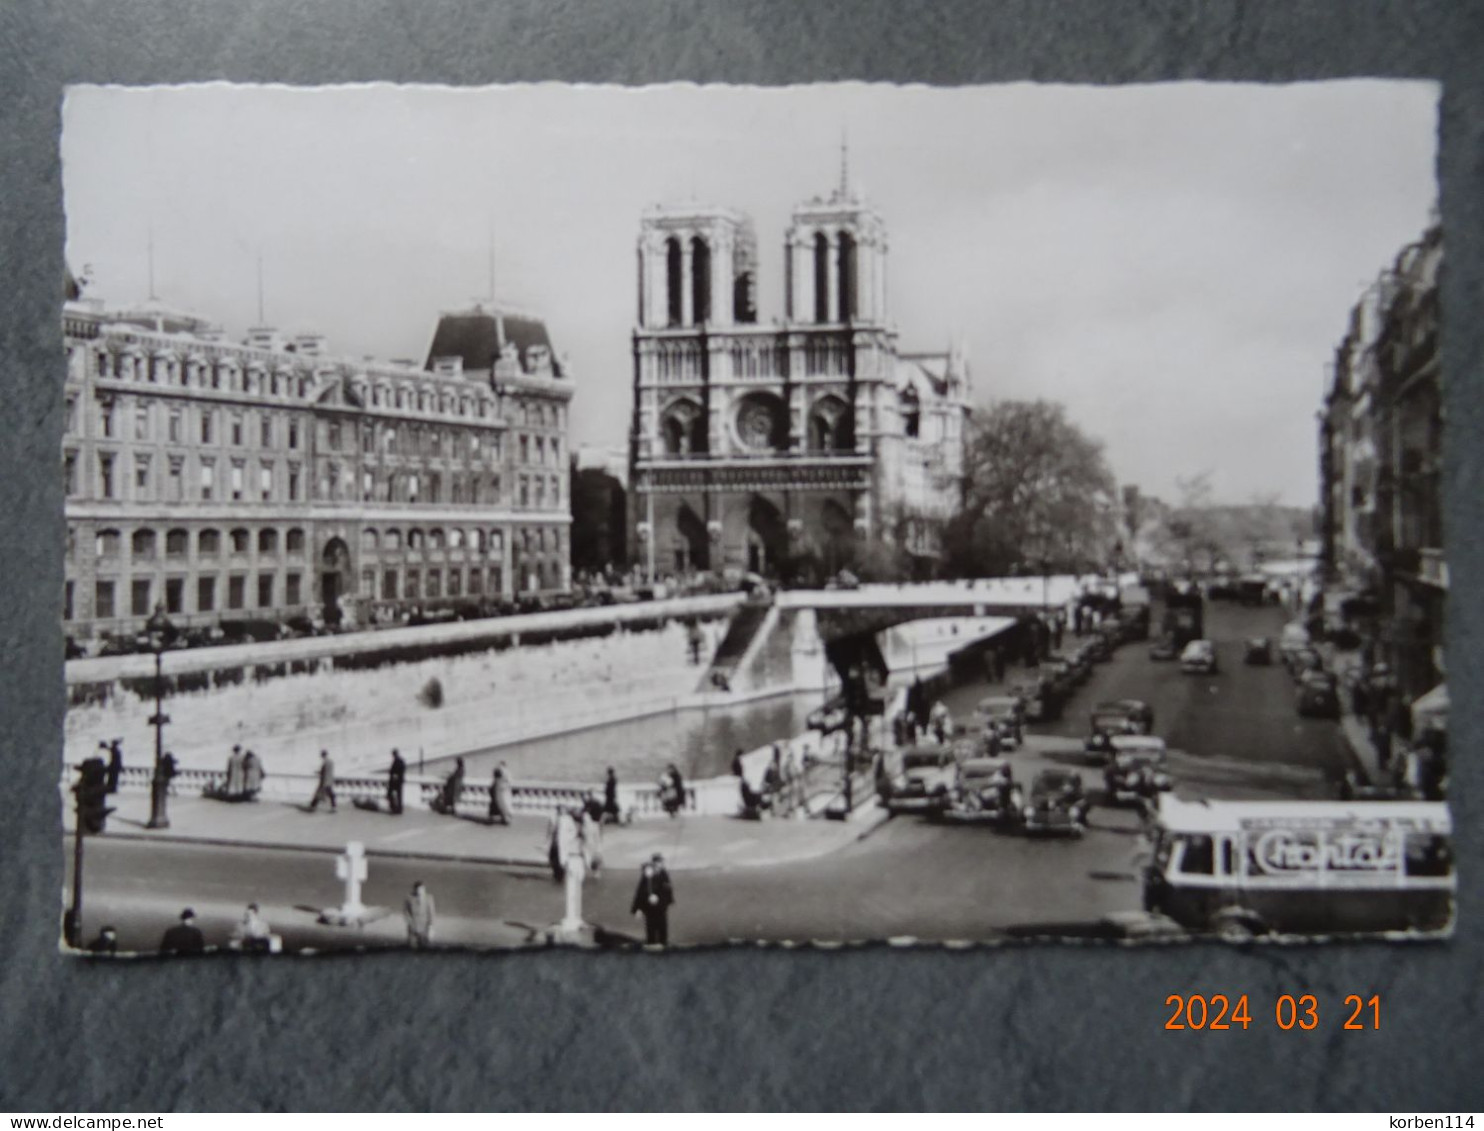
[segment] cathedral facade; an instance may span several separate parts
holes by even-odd
[[[638,247],[638,323],[633,333],[633,401],[631,427],[631,553],[653,578],[735,568],[775,578],[817,581],[859,563],[873,544],[906,550],[918,575],[930,575],[939,552],[938,532],[960,502],[970,388],[967,367],[960,353],[903,353],[887,314],[887,231],[881,218],[841,178],[839,190],[795,207],[784,240],[783,317],[758,321],[756,236],[750,219],[732,209],[691,205],[655,207],[643,215]]]

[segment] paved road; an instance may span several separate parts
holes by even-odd
[[[1276,641],[1286,616],[1280,607],[1245,608],[1231,603],[1208,602],[1205,634],[1215,642],[1220,671],[1212,676],[1188,675],[1173,661],[1150,661],[1147,645],[1125,644],[1072,699],[1059,721],[1031,728],[1039,733],[1080,740],[1088,733],[1090,708],[1099,701],[1125,697],[1143,698],[1155,708],[1155,732],[1166,740],[1173,753],[1172,766],[1183,794],[1221,799],[1334,797],[1352,758],[1339,726],[1330,720],[1300,718],[1295,709],[1294,685],[1282,665],[1248,666],[1242,662],[1244,639],[1265,634]],[[982,688],[958,688],[947,700],[956,715],[968,716]]]
[[[1044,925],[1083,924],[1140,906],[1133,857],[1139,843],[1136,818],[1129,812],[1098,808],[1088,835],[1079,840],[1029,839],[977,828],[939,826],[911,817],[894,818],[861,841],[823,858],[777,866],[741,866],[678,875],[672,937],[676,943],[699,944],[741,939],[848,941],[911,938],[927,941],[991,939]],[[1250,668],[1241,663],[1241,640],[1252,634],[1278,635],[1282,611],[1213,604],[1208,611],[1207,632],[1216,642],[1222,670],[1212,677],[1186,676],[1175,663],[1149,661],[1145,646],[1127,645],[1076,694],[1063,720],[1040,729],[1036,752],[1016,754],[1021,779],[1048,763],[1077,764],[1088,711],[1097,700],[1127,696],[1145,698],[1156,708],[1156,731],[1168,740],[1181,794],[1218,798],[1330,796],[1350,757],[1335,723],[1296,718],[1290,681],[1282,667]],[[173,915],[188,902],[198,909],[211,939],[224,939],[232,918],[248,900],[257,899],[291,946],[398,945],[402,931],[396,914],[358,933],[316,927],[313,909],[339,902],[332,857],[292,851],[226,849],[103,839],[89,842],[87,922],[90,933],[106,918],[117,922],[125,945],[152,949]],[[481,945],[530,943],[561,915],[561,889],[542,871],[373,857],[365,901],[396,909],[414,879],[425,879],[437,897],[445,942]],[[621,870],[588,885],[588,920],[622,936],[636,933],[627,907],[637,877]],[[952,693],[949,706],[966,717],[984,689],[970,686]],[[1083,766],[1090,783],[1097,769]]]

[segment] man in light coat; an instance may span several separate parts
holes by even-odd
[[[415,950],[431,947],[436,916],[436,909],[433,897],[422,881],[416,881],[404,905],[404,915],[408,936],[408,945]]]

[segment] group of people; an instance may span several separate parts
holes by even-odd
[[[266,774],[262,763],[256,753],[239,745],[234,745],[227,761],[225,777],[222,782],[206,789],[203,795],[219,800],[231,802],[257,801]]]
[[[766,813],[781,817],[786,817],[803,808],[807,800],[806,776],[791,748],[786,759],[780,744],[774,744],[759,787],[755,787],[747,780],[742,749],[737,749],[732,760],[732,775],[738,779],[743,817],[756,818]]]

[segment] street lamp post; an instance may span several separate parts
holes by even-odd
[[[148,827],[154,829],[169,828],[169,822],[167,809],[169,785],[173,767],[167,768],[163,748],[163,728],[170,720],[162,711],[163,684],[162,656],[175,629],[161,606],[157,606],[145,626],[155,660],[155,673],[154,688],[155,712],[147,722],[155,728],[155,752],[151,788],[151,812]]]

